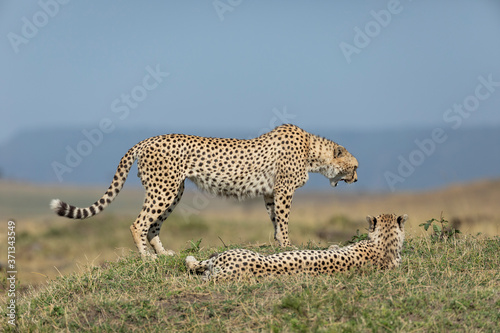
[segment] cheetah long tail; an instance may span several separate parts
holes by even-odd
[[[58,215],[61,216],[74,219],[83,219],[94,216],[101,212],[103,210],[116,198],[123,186],[126,180],[130,170],[137,157],[137,152],[140,144],[137,144],[128,151],[122,158],[118,166],[112,182],[108,189],[100,199],[90,206],[85,208],[79,208],[64,202],[58,199],[53,199],[50,204],[51,209]]]

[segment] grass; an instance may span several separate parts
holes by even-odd
[[[188,248],[177,256],[160,258],[155,261],[142,261],[136,252],[127,253],[118,259],[99,266],[90,265],[82,266],[78,272],[51,280],[43,289],[26,291],[20,296],[17,309],[17,329],[24,332],[85,331],[239,332],[252,331],[279,332],[366,332],[389,331],[401,332],[424,331],[432,332],[455,331],[472,331],[491,332],[498,331],[500,318],[500,238],[479,238],[465,235],[443,241],[433,241],[427,236],[407,237],[404,247],[402,266],[396,270],[378,271],[369,267],[343,274],[313,277],[307,275],[253,279],[222,283],[202,282],[200,276],[189,274],[184,267],[184,257],[195,252],[196,258],[207,258],[212,252],[225,250],[221,248],[203,249],[194,239]],[[272,253],[278,250],[268,246],[253,248],[262,253]],[[3,314],[2,328],[6,331],[14,331]],[[300,248],[317,248],[310,244]]]

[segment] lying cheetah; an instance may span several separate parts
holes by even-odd
[[[250,140],[210,138],[178,134],[163,135],[150,138],[140,142],[130,149],[120,161],[112,182],[105,194],[97,201],[87,208],[79,208],[56,199],[52,200],[51,207],[58,215],[75,219],[83,219],[94,216],[106,208],[116,197],[122,188],[134,161],[138,161],[138,175],[146,192],[144,204],[140,213],[130,228],[135,243],[142,256],[148,256],[147,246],[148,242],[157,254],[173,255],[175,252],[165,250],[159,238],[160,227],[178,203],[183,193],[185,178],[191,179],[200,189],[222,196],[244,199],[262,195],[269,215],[274,227],[274,239],[282,246],[289,246],[288,229],[288,222],[292,198],[295,190],[305,184],[308,179],[308,172],[318,172],[328,178],[332,186],[336,186],[339,181],[350,183],[356,182],[358,162],[345,148],[331,141],[309,133],[294,125],[286,124],[277,127],[272,131]]]
[[[216,281],[253,276],[261,276],[304,273],[316,275],[320,273],[330,274],[348,270],[352,267],[358,267],[370,263],[381,269],[398,267],[401,260],[401,251],[404,239],[404,224],[408,217],[407,215],[399,216],[392,214],[384,214],[376,217],[366,216],[369,224],[369,239],[341,248],[335,245],[326,250],[308,250],[284,252],[267,256],[262,255],[249,250],[241,249],[228,250],[205,261],[198,261],[192,256],[186,257],[186,265],[189,270],[202,273],[205,281],[211,280]]]

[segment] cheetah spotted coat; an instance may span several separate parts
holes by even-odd
[[[381,269],[398,267],[401,261],[401,254],[404,238],[404,224],[407,219],[407,215],[399,216],[392,214],[383,214],[375,218],[368,216],[369,228],[369,239],[341,248],[333,246],[328,250],[313,250],[291,251],[265,256],[249,250],[241,249],[228,250],[205,261],[198,261],[192,256],[186,257],[186,264],[189,270],[204,274],[203,279],[216,281],[242,278],[250,276],[288,275],[300,273],[317,274],[331,274],[348,270],[352,267],[359,267],[370,263]]]
[[[142,256],[149,255],[147,244],[151,245],[156,254],[171,255],[175,252],[165,250],[159,238],[160,228],[178,203],[184,191],[184,182],[186,178],[192,181],[201,189],[222,196],[242,199],[263,195],[267,210],[274,227],[274,236],[281,247],[290,245],[288,234],[288,222],[292,199],[295,190],[305,184],[308,179],[308,172],[319,172],[328,178],[333,187],[340,181],[351,183],[357,180],[358,161],[343,147],[329,140],[311,134],[294,125],[289,124],[279,126],[273,130],[254,139],[246,140],[202,137],[178,134],[161,135],[141,141],[129,150],[120,161],[112,182],[108,189],[100,199],[87,208],[79,208],[56,199],[52,200],[51,207],[58,215],[75,219],[83,219],[94,216],[106,208],[116,197],[122,189],[133,163],[137,160],[139,176],[146,193],[143,207],[136,220],[130,228],[135,243]]]

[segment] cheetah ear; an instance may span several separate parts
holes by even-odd
[[[369,225],[369,232],[373,232],[375,230],[376,222],[377,224],[377,219],[374,217],[368,215],[366,218],[367,221]]]
[[[338,145],[334,148],[334,152],[333,157],[336,158],[341,157],[343,152],[343,147]]]
[[[397,222],[401,230],[402,228],[403,230],[403,227],[408,218],[408,215],[406,214],[402,215],[397,217]]]

